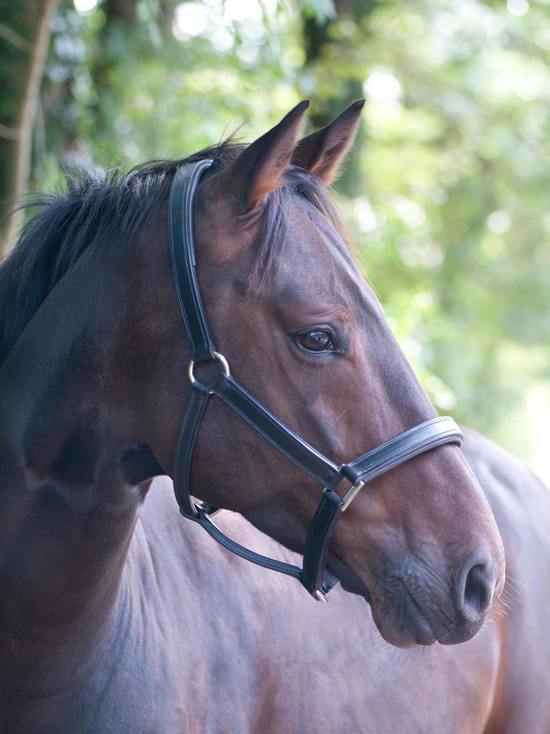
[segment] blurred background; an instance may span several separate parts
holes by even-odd
[[[181,3],[174,0],[22,0],[0,5],[0,199],[63,186],[62,166],[130,167],[146,160],[187,155],[238,130],[243,141],[265,132],[300,99],[311,98],[311,127],[323,126],[359,96],[367,99],[362,129],[334,196],[354,238],[364,271],[377,290],[394,331],[438,409],[491,436],[525,461],[550,484],[550,47],[550,0],[411,0],[407,2],[356,0],[196,0]],[[16,216],[2,222],[3,253],[12,245],[22,220]]]

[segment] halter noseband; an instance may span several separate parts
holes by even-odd
[[[461,444],[463,434],[451,417],[438,417],[424,422],[404,432],[348,463],[337,466],[276,417],[231,376],[226,358],[215,350],[200,294],[196,270],[193,213],[194,198],[202,173],[213,163],[210,159],[181,166],[177,171],[171,187],[169,206],[169,233],[173,274],[181,311],[191,348],[189,375],[192,385],[192,395],[182,420],[175,459],[174,487],[181,514],[198,523],[218,542],[233,553],[256,564],[295,577],[317,600],[326,602],[326,595],[337,581],[325,568],[330,540],[338,520],[365,483],[420,454],[448,443]],[[216,395],[267,441],[323,487],[321,499],[309,529],[303,556],[303,568],[269,558],[243,547],[224,534],[210,518],[218,509],[191,499],[190,487],[192,460],[199,430],[209,398]],[[220,367],[219,374],[207,384],[195,377],[194,365],[215,361]],[[351,484],[343,497],[334,491],[344,478]]]

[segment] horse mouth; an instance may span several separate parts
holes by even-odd
[[[403,648],[408,648],[417,645],[429,646],[438,641],[438,636],[431,623],[409,590],[401,580],[396,579],[390,592],[385,586],[379,589],[376,583],[370,590],[364,582],[356,577],[347,577],[341,579],[342,587],[347,591],[361,596],[370,606],[373,620],[383,639],[390,644]]]
[[[431,623],[405,585],[400,582],[401,589],[398,595],[393,594],[389,601],[387,597],[380,603],[370,601],[373,619],[381,635],[386,642],[400,648],[408,648],[416,645],[429,646],[438,641],[437,635]]]

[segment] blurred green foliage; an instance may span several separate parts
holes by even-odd
[[[43,96],[44,124],[35,159],[35,187],[52,187],[60,178],[58,160],[87,165],[132,165],[148,159],[185,155],[238,130],[245,140],[262,133],[304,96],[312,99],[312,122],[323,125],[356,97],[367,96],[364,124],[335,196],[352,233],[362,265],[384,304],[391,324],[438,408],[497,438],[550,476],[545,446],[533,443],[536,431],[550,430],[550,260],[549,161],[550,135],[550,0],[479,1],[415,0],[407,3],[315,0],[295,4],[264,0],[196,0],[179,4],[164,0],[79,1],[61,7],[55,20]]]

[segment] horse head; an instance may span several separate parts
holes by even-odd
[[[221,146],[197,190],[194,208],[197,274],[213,339],[239,381],[289,427],[339,465],[436,415],[394,338],[373,289],[361,276],[327,193],[358,128],[362,103],[355,103],[326,128],[300,140],[300,132],[307,104],[301,103],[274,128],[248,146]],[[338,523],[328,554],[329,568],[346,589],[367,599],[382,637],[396,645],[455,643],[469,639],[478,631],[504,583],[504,556],[499,533],[485,496],[457,446],[446,445],[417,456],[368,483]],[[142,234],[125,287],[129,321],[125,332],[122,368],[128,370],[128,344],[134,355],[148,353],[147,380],[139,397],[141,415],[147,415],[147,452],[128,462],[136,479],[173,467],[180,421],[191,392],[186,376],[190,355],[171,273],[166,207],[161,207]],[[198,437],[191,478],[193,494],[209,504],[241,513],[255,526],[294,551],[303,552],[308,527],[319,499],[319,486],[219,400],[210,403]],[[131,366],[136,385],[145,368],[141,359]]]

